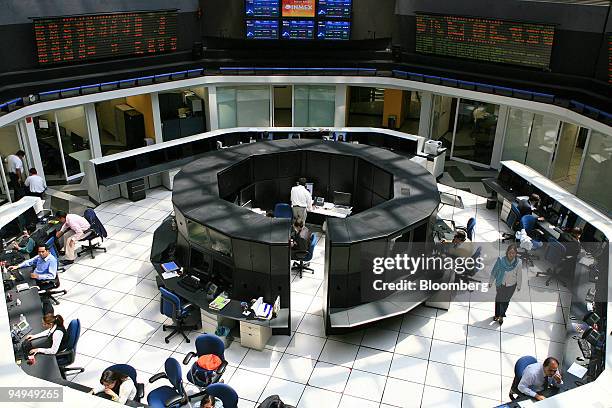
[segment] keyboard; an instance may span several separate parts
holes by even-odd
[[[180,286],[187,290],[194,292],[200,289],[200,279],[191,275],[186,275],[179,280],[178,283]]]
[[[585,339],[581,339],[583,338],[577,340],[580,349],[584,358],[586,359],[590,359],[591,357],[591,344]]]

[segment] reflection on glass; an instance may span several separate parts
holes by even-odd
[[[554,152],[559,124],[557,119],[537,114],[534,118],[532,128],[525,164],[547,177],[548,168]]]
[[[219,128],[231,128],[237,126],[236,103],[236,89],[231,87],[217,87],[218,122],[219,124]]]
[[[124,98],[119,98],[101,102],[95,104],[101,146],[103,155],[108,155],[133,149],[154,143],[155,138],[154,131],[151,97],[148,93]]]
[[[294,126],[334,126],[335,102],[335,87],[331,86],[295,86],[294,119]]]
[[[212,229],[208,229],[210,235],[211,247],[214,250],[220,253],[229,257],[232,257],[232,252],[231,239],[227,236],[220,233]]]
[[[383,88],[361,87],[350,86],[348,90],[349,92],[348,105],[348,117],[347,126],[380,127],[383,123],[384,99],[385,90]]]
[[[454,125],[455,111],[452,106],[456,106],[456,101],[454,98],[440,95],[434,95],[433,99],[431,129],[430,139],[435,140],[441,140],[446,148],[450,147],[452,142],[452,130]]]
[[[204,226],[195,222],[191,221],[187,221],[187,228],[190,241],[194,242],[204,248],[211,248],[211,240],[209,236],[209,230]]]
[[[612,138],[596,131],[592,131],[588,144],[583,166],[580,177],[577,192],[577,196],[609,213],[612,209],[611,179],[612,169]]]
[[[252,86],[248,87],[241,87],[237,88],[236,101],[237,123],[237,127],[266,127],[270,126],[270,90],[268,86]]]
[[[453,151],[452,153],[454,157],[478,163],[490,165],[497,124],[499,109],[498,105],[469,100],[461,99],[459,106],[457,125],[453,140]]]
[[[533,113],[519,109],[511,108],[509,113],[502,155],[502,160],[514,160],[524,164],[527,152],[532,124],[535,115]]]
[[[162,136],[164,141],[172,140],[205,132],[206,129],[205,124],[206,122],[204,113],[205,105],[205,101],[208,97],[207,92],[205,87],[197,87],[192,89],[180,90],[169,92],[162,92],[158,95],[160,115],[162,123]]]

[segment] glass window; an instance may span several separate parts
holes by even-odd
[[[208,98],[206,87],[197,87],[192,89],[178,90],[170,92],[160,92],[158,95],[160,115],[162,126],[162,137],[164,141],[172,140],[205,132],[206,130],[206,121],[205,116],[206,102]]]
[[[12,124],[0,128],[0,159],[4,160],[9,155],[14,154],[21,149],[19,142],[17,126],[18,125]],[[1,199],[3,205],[8,198],[4,183],[0,181]],[[9,179],[7,166],[4,162],[4,170],[7,183],[11,184]],[[13,188],[10,184],[8,189]]]
[[[326,126],[334,126],[335,106],[335,86],[294,86],[295,95],[294,118],[294,126],[302,126],[306,127],[311,126],[321,127]]]
[[[347,126],[381,127],[383,124],[383,117],[385,94],[385,88],[361,87],[351,86],[347,88],[349,93],[348,102],[348,117]]]
[[[581,172],[577,192],[577,196],[609,213],[612,208],[612,198],[610,176],[612,172],[612,137],[604,135],[603,133],[592,131],[589,140],[583,166]]]
[[[108,155],[152,144],[155,140],[151,99],[149,93],[125,98],[119,98],[101,102],[95,104],[101,146],[103,155]]]
[[[194,242],[203,248],[211,248],[211,243],[209,235],[209,230],[204,226],[196,222],[191,221],[187,220],[187,228],[190,240]]]
[[[450,97],[439,95],[433,95],[433,101],[431,123],[431,130],[430,139],[443,141],[442,142],[444,146],[450,149],[452,141],[452,133],[454,125],[455,115],[457,103],[457,98]]]
[[[251,87],[241,87],[237,88],[236,100],[237,122],[237,127],[266,127],[270,126],[270,88],[267,86],[255,86]]]
[[[237,126],[236,88],[226,87],[217,87],[218,120],[219,128],[231,128]]]
[[[498,105],[471,100],[461,99],[459,104],[457,124],[453,140],[452,154],[454,158],[459,158],[470,161],[490,165],[497,124],[499,109]]]
[[[551,117],[544,116],[539,114],[534,116],[525,164],[544,175],[547,176],[548,168],[554,152],[558,129],[559,125],[559,121]]]
[[[533,113],[519,109],[511,108],[509,113],[502,155],[502,160],[514,160],[524,164],[527,153],[527,151],[531,129],[534,117]]]

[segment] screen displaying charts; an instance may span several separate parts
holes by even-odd
[[[319,21],[317,29],[317,38],[321,40],[348,40],[350,37],[350,22],[346,21]]]
[[[279,27],[278,20],[246,20],[246,38],[256,40],[274,40],[279,38],[279,33],[278,29]]]
[[[279,17],[279,0],[245,0],[245,13],[247,18],[260,17],[271,17],[269,18]]]
[[[350,19],[351,15],[352,0],[319,0],[318,8],[317,13],[318,18],[327,18]]]
[[[294,17],[315,18],[315,0],[282,0],[282,17]]]
[[[314,39],[314,20],[283,20],[282,23],[281,38],[286,39]]]

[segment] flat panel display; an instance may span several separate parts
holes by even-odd
[[[256,40],[274,40],[278,39],[279,33],[279,25],[278,20],[246,20],[246,38]]]
[[[315,0],[282,0],[282,17],[294,17],[315,18]]]
[[[351,16],[352,0],[319,0],[318,8],[317,13],[318,18],[322,19],[329,18],[350,19]]]
[[[154,54],[177,51],[177,10],[161,10],[156,11],[97,14],[33,18],[35,39],[37,50],[37,61],[41,65],[86,61],[95,59]]]
[[[279,10],[279,6],[280,0],[245,0],[245,14],[247,18],[260,17],[267,17],[272,18],[279,17],[280,14]]]
[[[612,84],[612,33],[608,33],[607,35],[608,55],[608,82]]]
[[[314,38],[314,20],[283,20],[282,22],[281,39],[304,40],[309,40]]]
[[[321,40],[350,40],[350,22],[346,21],[317,21],[317,38]]]
[[[555,30],[553,25],[522,22],[483,18],[417,13],[416,18],[416,52],[479,60],[496,63],[501,63],[544,68],[549,67]]]

